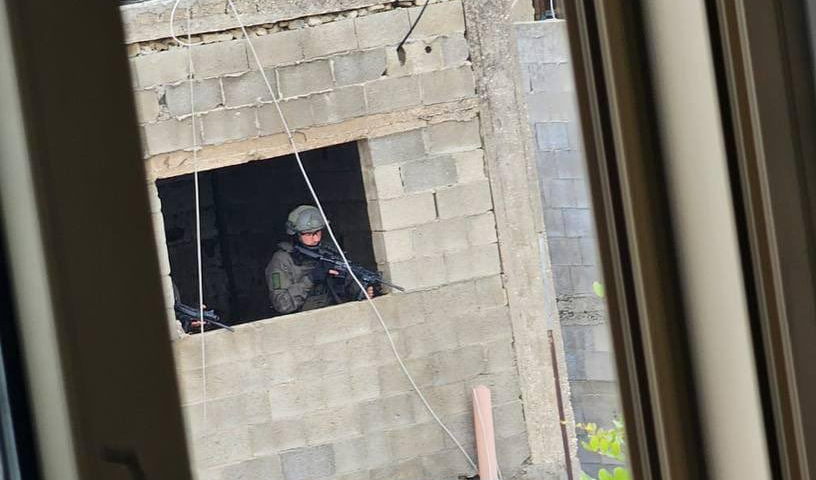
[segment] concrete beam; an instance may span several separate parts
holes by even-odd
[[[320,1],[308,0],[271,1],[259,0],[235,0],[236,6],[247,26],[283,21],[310,16],[362,8],[391,2],[383,0],[324,0]],[[170,14],[175,0],[152,0],[145,2],[121,6],[121,12],[125,30],[125,42],[130,43],[170,38]],[[192,34],[208,33],[238,28],[232,12],[225,8],[225,0],[193,0]],[[178,35],[186,34],[186,1],[180,4],[176,19],[176,30]]]
[[[577,466],[574,433],[574,421],[569,399],[569,392],[554,289],[546,247],[532,138],[528,124],[511,11],[512,0],[464,0],[466,25],[481,106],[481,126],[487,167],[492,191],[504,280],[510,311],[532,463],[540,467],[535,478],[562,478],[566,463],[556,400],[556,391],[547,332],[551,328],[556,339],[557,365],[561,373],[561,387],[570,438],[572,465]]]

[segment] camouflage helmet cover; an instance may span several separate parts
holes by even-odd
[[[316,207],[309,205],[301,205],[290,212],[285,225],[287,234],[290,235],[300,234],[306,232],[314,232],[325,228],[325,223],[319,211]]]

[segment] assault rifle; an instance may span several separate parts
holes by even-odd
[[[176,317],[182,324],[185,332],[190,332],[192,322],[200,320],[200,310],[177,301],[174,304],[174,309]],[[203,319],[205,323],[210,323],[219,327],[225,328],[231,332],[235,332],[233,328],[220,321],[220,317],[216,314],[214,310],[204,310],[203,315]]]
[[[313,249],[297,244],[294,248],[303,255],[313,259],[320,263],[328,265],[339,273],[335,278],[347,278],[349,273],[345,263],[339,253],[335,250],[324,247],[320,247]],[[405,291],[404,288],[389,282],[383,279],[381,274],[367,269],[359,265],[349,262],[351,270],[364,286],[384,285],[400,291]]]

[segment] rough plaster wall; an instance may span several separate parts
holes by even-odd
[[[516,30],[531,129],[534,133],[541,195],[553,274],[555,282],[573,405],[577,422],[594,422],[607,427],[619,412],[618,391],[604,303],[593,292],[592,283],[601,279],[587,180],[586,166],[582,152],[578,118],[565,22],[560,20],[516,24]],[[600,466],[601,458],[582,451],[578,453],[585,471],[593,472]]]

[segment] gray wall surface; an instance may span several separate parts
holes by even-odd
[[[594,422],[607,427],[618,414],[618,392],[604,303],[593,291],[593,282],[602,281],[587,180],[586,166],[581,146],[580,130],[566,28],[563,19],[515,24],[531,129],[535,138],[540,189],[563,338],[573,406],[577,422]],[[589,472],[594,472],[602,462],[598,456],[579,450],[582,467]]]

